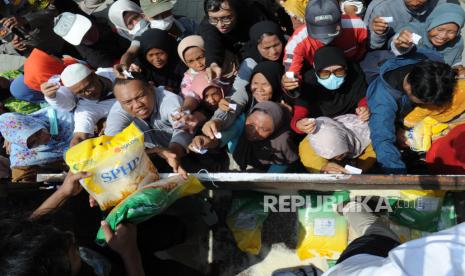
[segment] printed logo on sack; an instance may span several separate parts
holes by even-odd
[[[113,169],[109,171],[102,173],[100,176],[104,183],[110,183],[116,181],[120,178],[126,176],[136,169],[136,167],[140,160],[140,158],[138,157],[121,166]]]
[[[126,149],[130,146],[136,143],[138,139],[139,138],[134,138],[134,139],[125,144],[124,144],[120,147],[116,147],[114,150],[115,153],[118,153]]]

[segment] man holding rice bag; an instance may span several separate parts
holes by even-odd
[[[192,135],[185,131],[174,127],[173,115],[182,107],[182,99],[178,96],[161,88],[157,88],[134,72],[134,78],[122,79],[117,79],[114,87],[114,91],[117,101],[111,109],[107,121],[105,131],[105,135],[114,136],[125,128],[132,122],[142,131],[145,133],[145,146],[150,149],[147,153],[157,153],[172,167],[173,171],[179,173],[185,178],[187,178],[187,173],[181,166],[181,159],[186,154],[186,150],[192,139]]]
[[[113,84],[115,77],[111,68],[100,68],[95,72],[79,62],[68,66],[62,71],[59,82],[50,83],[50,85],[44,86],[42,91],[45,95],[46,101],[53,106],[69,111],[74,110],[74,119],[75,123],[74,136],[70,144],[72,147],[84,140],[93,136],[97,122],[102,119],[106,118],[111,108],[115,101],[113,93]]]

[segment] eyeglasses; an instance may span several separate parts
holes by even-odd
[[[321,79],[327,79],[333,74],[337,77],[342,77],[346,76],[347,72],[346,68],[342,67],[335,70],[329,71],[331,70],[319,70],[317,73],[318,77]]]
[[[92,93],[96,86],[95,81],[95,79],[92,79],[87,86],[83,88],[75,93],[78,96],[82,96],[87,95]]]
[[[231,16],[226,16],[224,17],[209,17],[208,19],[209,23],[216,26],[219,22],[220,22],[225,25],[228,25],[232,23],[233,19],[233,17]]]

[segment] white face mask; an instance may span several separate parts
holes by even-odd
[[[128,30],[128,32],[130,35],[137,36],[141,35],[148,27],[150,23],[146,20],[142,19],[130,30]]]
[[[163,31],[169,30],[172,26],[174,22],[174,16],[172,15],[162,19],[150,20],[150,25],[152,29],[156,29],[165,30]]]

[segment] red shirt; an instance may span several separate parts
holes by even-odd
[[[302,26],[296,29],[288,41],[284,53],[284,64],[286,71],[292,71],[301,80],[301,71],[304,61],[313,66],[315,53],[317,50],[325,45],[318,40],[311,37],[307,32],[306,24],[303,24]],[[358,17],[353,17],[346,15],[341,15],[341,26],[342,28],[338,37],[333,40],[329,45],[335,46],[342,49],[347,59],[350,60],[356,61],[361,59],[367,50],[368,30],[362,19]]]

